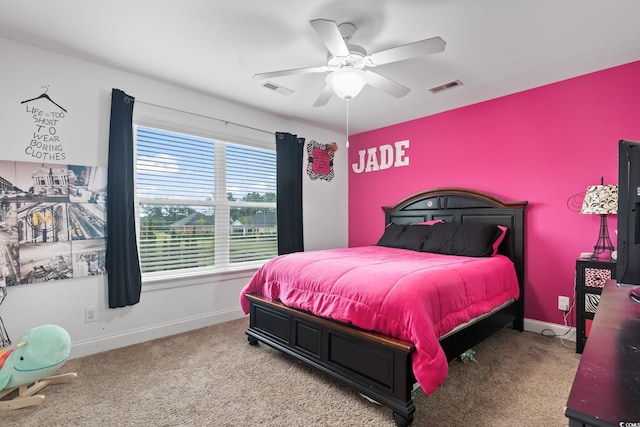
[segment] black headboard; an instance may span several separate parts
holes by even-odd
[[[499,249],[500,253],[510,258],[514,262],[522,296],[519,301],[523,305],[524,287],[524,214],[527,201],[505,201],[489,194],[469,189],[448,187],[429,190],[415,194],[404,199],[394,206],[383,207],[385,214],[385,225],[389,223],[407,224],[438,219],[454,223],[483,223],[507,226],[508,231]],[[524,305],[520,308],[524,313]]]

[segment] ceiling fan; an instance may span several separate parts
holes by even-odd
[[[316,19],[309,22],[329,51],[327,65],[313,67],[293,69],[255,74],[253,78],[264,79],[300,74],[329,72],[326,85],[313,105],[315,107],[322,106],[326,104],[334,93],[343,98],[348,100],[357,95],[364,85],[368,84],[397,98],[407,95],[411,89],[368,69],[377,66],[444,51],[446,43],[441,37],[434,37],[383,50],[369,55],[362,46],[348,44],[357,28],[354,24],[347,22],[338,25],[335,21],[324,19]],[[347,87],[344,92],[340,89],[338,80],[350,80],[352,85]]]

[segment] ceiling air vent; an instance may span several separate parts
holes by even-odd
[[[463,85],[463,83],[459,80],[455,80],[441,85],[430,88],[427,90],[433,94],[436,94],[448,89]]]
[[[265,82],[262,86],[266,88],[274,91],[280,94],[285,95],[289,95],[293,93],[293,90],[278,85],[271,82]]]

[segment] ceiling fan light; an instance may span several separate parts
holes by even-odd
[[[365,72],[359,69],[340,69],[334,71],[327,75],[326,80],[327,84],[331,87],[337,96],[343,99],[349,100],[358,95],[366,83],[366,79]]]

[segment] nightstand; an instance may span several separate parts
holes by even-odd
[[[576,328],[577,332],[576,343],[576,352],[581,354],[587,340],[604,285],[608,279],[616,279],[616,265],[615,261],[596,260],[586,260],[580,259],[576,261],[576,282],[575,286],[576,298]]]

